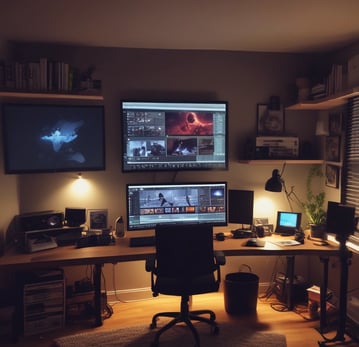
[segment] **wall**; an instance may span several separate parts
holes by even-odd
[[[10,207],[6,199],[0,200],[2,210],[8,219],[15,214],[17,204],[20,213],[50,209],[61,210],[70,206],[81,206],[89,209],[108,208],[110,225],[118,215],[126,216],[125,195],[126,182],[159,182],[172,180],[175,176],[177,181],[226,180],[230,189],[255,189],[255,208],[254,213],[256,217],[268,217],[274,224],[277,210],[289,208],[283,194],[264,192],[264,183],[271,175],[272,170],[278,167],[267,165],[243,165],[238,162],[245,140],[255,136],[257,103],[267,103],[271,95],[279,95],[284,104],[290,104],[294,98],[294,81],[297,76],[307,75],[311,63],[317,57],[302,55],[209,51],[182,51],[81,47],[68,47],[59,45],[15,43],[10,47],[14,59],[37,59],[42,56],[67,61],[75,66],[84,68],[93,65],[97,67],[93,78],[102,80],[106,117],[106,171],[83,173],[84,178],[90,183],[91,189],[88,194],[80,195],[74,194],[72,188],[75,175],[68,173],[10,176],[0,175],[1,187],[11,180]],[[229,104],[229,153],[230,163],[228,171],[188,172],[169,173],[127,174],[121,172],[121,127],[120,100],[124,98],[142,98],[199,100],[208,99],[227,100]],[[149,276],[145,273],[143,261],[105,266],[107,289],[125,290],[149,286]],[[251,257],[247,259],[230,258],[224,272],[238,271],[240,264],[248,263],[259,276],[261,282],[269,282],[273,269],[284,270],[284,260]],[[287,113],[286,118],[286,128],[289,134],[298,135],[313,140],[315,117],[311,112]],[[302,197],[308,165],[288,165],[285,170],[285,177],[288,186],[294,185],[298,195]],[[298,257],[296,264],[296,273],[307,276],[309,264],[305,257]],[[73,271],[66,271],[69,281],[85,277],[89,269],[81,267]]]

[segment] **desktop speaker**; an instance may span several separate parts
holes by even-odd
[[[86,222],[86,209],[84,208],[65,208],[65,217],[66,225],[70,227],[78,227]]]
[[[326,227],[328,233],[332,233],[343,236],[348,236],[354,232],[355,228],[355,208],[351,206],[341,204],[336,202],[328,201],[327,212],[327,216]]]
[[[55,211],[44,211],[40,212],[22,214],[17,216],[17,230],[21,232],[48,229],[55,228],[59,228],[63,227],[63,223],[64,217],[63,212]]]

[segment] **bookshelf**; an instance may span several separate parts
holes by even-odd
[[[354,87],[336,94],[317,100],[313,100],[303,101],[293,105],[286,107],[286,110],[327,110],[345,105],[348,99],[359,95],[359,87]]]
[[[9,91],[0,91],[0,99],[40,99],[44,100],[48,99],[57,100],[74,100],[103,101],[104,99],[102,95],[92,94],[82,94],[60,93],[51,93],[31,92]]]

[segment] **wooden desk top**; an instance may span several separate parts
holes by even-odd
[[[147,256],[154,254],[154,247],[128,247],[129,238],[117,239],[115,245],[78,248],[74,246],[68,246],[31,253],[24,253],[15,249],[8,250],[0,259],[0,268],[11,268],[24,270],[28,268],[38,268],[62,266],[85,265],[124,262],[128,261],[145,260]],[[254,256],[272,255],[283,256],[302,255],[335,256],[339,256],[339,249],[337,245],[333,244],[326,246],[315,245],[313,241],[307,239],[303,245],[289,246],[282,247],[270,242],[276,240],[288,240],[289,237],[271,236],[264,238],[266,241],[265,247],[251,247],[243,246],[247,239],[235,239],[229,238],[224,241],[214,241],[214,246],[215,250],[220,250],[224,252],[226,256],[237,256],[241,255]]]

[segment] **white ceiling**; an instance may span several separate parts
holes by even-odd
[[[359,0],[56,0],[0,0],[0,41],[15,40],[54,42],[95,46],[143,48],[227,50],[272,52],[311,52],[332,50],[343,47],[354,42],[359,42]]]

